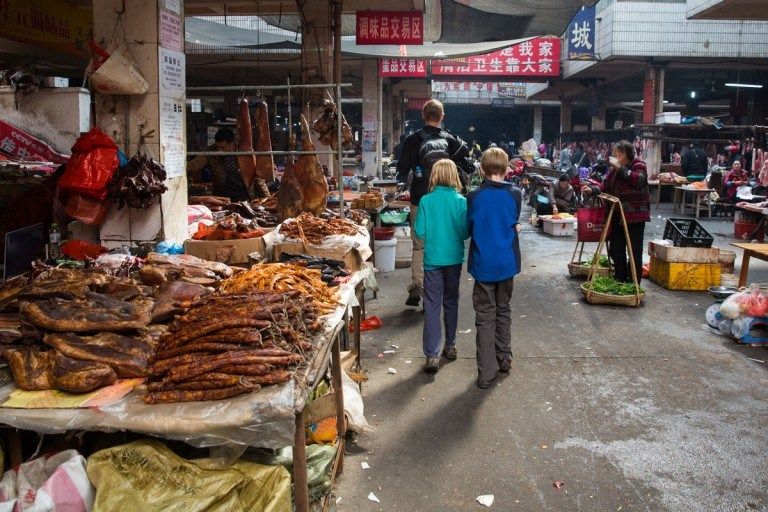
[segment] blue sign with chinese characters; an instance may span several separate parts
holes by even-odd
[[[582,7],[573,17],[569,25],[565,35],[568,44],[567,49],[567,60],[596,60],[595,53],[595,6],[591,7]]]

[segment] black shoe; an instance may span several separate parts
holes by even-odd
[[[445,359],[449,361],[455,361],[457,358],[457,350],[455,344],[445,345],[442,354]]]
[[[499,361],[499,372],[504,373],[506,373],[505,374],[510,372],[512,360],[512,356],[510,355]]]
[[[408,298],[405,303],[406,306],[417,307],[420,305],[421,297],[420,295],[416,294],[409,294]]]
[[[439,369],[439,358],[435,357],[427,357],[426,362],[424,367],[424,371],[428,373],[437,373]]]
[[[479,380],[478,378],[477,383],[477,387],[481,389],[488,389],[492,387],[493,385],[493,380]]]

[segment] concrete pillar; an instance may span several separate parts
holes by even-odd
[[[543,108],[541,104],[533,106],[533,138],[537,143],[541,143],[542,139],[543,127]]]
[[[387,142],[387,152],[392,153],[395,145],[397,144],[397,139],[395,138],[394,121],[395,115],[394,111],[395,105],[395,99],[392,94],[392,87],[388,84],[384,84],[383,87],[382,105],[383,113],[383,125],[384,129],[383,138],[386,138]]]
[[[364,174],[369,175],[378,175],[380,166],[381,136],[380,106],[381,100],[381,79],[378,75],[378,65],[376,59],[364,59],[363,64],[363,93],[362,116],[363,124],[362,155],[364,166]]]
[[[105,47],[125,42],[138,70],[150,85],[146,94],[133,96],[95,95],[96,125],[111,136],[129,157],[141,150],[165,165],[168,176],[166,184],[168,191],[147,211],[124,208],[119,211],[113,208],[100,228],[100,238],[105,246],[112,247],[142,241],[169,239],[184,241],[187,237],[187,181],[185,171],[186,148],[185,59],[183,52],[184,23],[183,2],[168,0],[144,0],[140,2],[123,2],[119,0],[93,0],[94,39]],[[125,7],[122,23],[117,24],[117,13]]]
[[[570,132],[572,129],[572,104],[571,100],[567,99],[561,99],[560,120],[560,133]]]
[[[602,130],[606,129],[607,102],[604,93],[598,90],[596,91],[597,99],[596,112],[591,117],[591,130]]]
[[[645,68],[645,75],[643,91],[643,115],[642,119],[644,124],[654,124],[656,115],[663,112],[664,89],[665,77],[665,69],[660,66],[647,64]]]

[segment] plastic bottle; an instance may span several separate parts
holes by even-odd
[[[58,224],[54,222],[51,225],[49,231],[49,238],[48,253],[49,259],[58,259],[62,256],[60,247],[61,241],[61,233]]]

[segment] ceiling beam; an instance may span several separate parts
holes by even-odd
[[[266,0],[262,1],[246,0],[231,0],[223,1],[201,0],[185,0],[185,15],[190,16],[242,15],[262,15],[297,14],[296,2],[292,0]],[[424,0],[388,0],[384,5],[381,1],[365,0],[344,0],[342,13],[352,13],[362,10],[372,10],[381,9],[385,6],[385,10],[415,10],[424,11]]]

